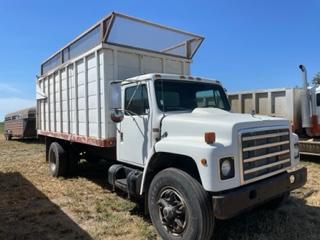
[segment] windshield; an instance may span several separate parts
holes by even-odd
[[[177,111],[182,110],[191,111],[197,108],[218,108],[229,111],[230,107],[227,97],[224,91],[221,86],[214,84],[209,83],[193,82],[177,80],[168,80],[160,79],[155,81],[155,89],[157,104],[160,110],[164,110],[165,112],[172,111]]]

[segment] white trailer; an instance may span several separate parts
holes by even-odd
[[[277,88],[275,89],[263,89],[259,90],[249,91],[236,92],[228,93],[228,97],[231,107],[231,111],[238,113],[246,113],[251,114],[266,115],[276,117],[285,118],[289,120],[291,125],[294,132],[298,133],[302,130],[301,115],[301,96],[302,88]]]
[[[203,40],[201,36],[116,13],[112,13],[52,56],[41,65],[41,75],[37,80],[37,122],[38,134],[46,139],[46,158],[49,163],[49,170],[52,176],[65,176],[75,170],[81,157],[89,161],[104,159],[110,162],[106,170],[109,184],[115,189],[120,189],[127,192],[128,196],[136,196],[145,200],[145,208],[162,239],[211,240],[214,226],[214,220],[230,218],[243,211],[271,201],[276,204],[282,201],[290,192],[306,183],[306,168],[300,168],[296,170],[290,169],[299,163],[298,137],[292,132],[288,120],[270,117],[257,118],[249,114],[239,114],[231,113],[229,103],[220,81],[190,76],[190,66],[192,58]]]
[[[300,138],[299,144],[301,153],[304,154],[320,156],[320,143],[318,139],[320,131],[318,122],[320,122],[320,88],[316,86],[309,87],[306,76],[306,71],[305,67],[301,65],[300,68],[302,71],[303,81],[303,87],[288,88],[266,89],[249,91],[233,92],[228,94],[228,98],[231,105],[231,110],[236,113],[248,113],[260,115],[265,115],[283,118],[290,120],[292,131],[296,133]]]

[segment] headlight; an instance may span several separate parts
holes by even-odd
[[[223,180],[228,179],[234,177],[234,159],[231,157],[226,157],[228,158],[224,158],[220,159],[220,171],[221,179]]]
[[[299,145],[300,144],[296,143],[294,145],[294,158],[296,159],[300,157],[299,149]]]

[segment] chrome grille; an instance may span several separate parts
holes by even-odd
[[[267,130],[245,133],[241,135],[241,144],[243,179],[244,183],[249,183],[264,177],[270,175],[280,172],[284,169],[290,166],[290,133],[288,129],[277,129],[275,130]]]

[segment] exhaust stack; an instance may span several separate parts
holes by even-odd
[[[302,127],[305,128],[309,128],[313,125],[311,123],[310,104],[310,96],[308,88],[307,76],[307,72],[305,67],[303,65],[299,65],[302,75],[303,86],[303,90],[301,94],[301,104],[302,122]]]

